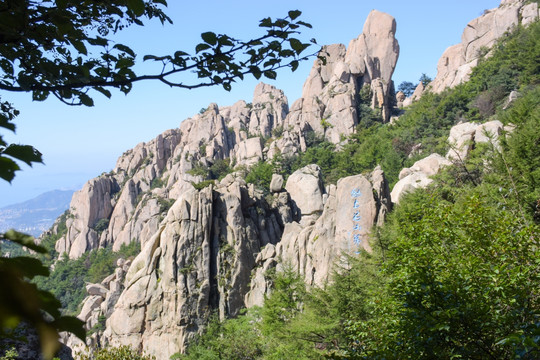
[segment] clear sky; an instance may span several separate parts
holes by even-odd
[[[150,140],[167,129],[178,127],[181,121],[193,115],[213,101],[221,106],[230,105],[241,99],[251,102],[253,90],[258,81],[251,78],[234,86],[230,93],[219,87],[193,90],[172,89],[162,84],[148,82],[136,84],[128,96],[115,92],[110,100],[96,94],[94,98],[96,104],[93,108],[69,107],[60,103],[53,96],[44,102],[32,102],[30,94],[1,93],[2,99],[12,102],[22,113],[16,120],[17,135],[3,133],[9,142],[31,144],[43,153],[45,165],[23,166],[23,171],[18,172],[12,184],[0,181],[0,207],[26,200],[52,189],[79,189],[87,180],[113,168],[118,157],[137,143]],[[132,47],[141,61],[144,54],[164,55],[179,50],[193,53],[202,32],[212,31],[243,39],[259,36],[258,20],[268,16],[273,18],[286,16],[288,10],[301,9],[303,20],[313,25],[313,29],[305,31],[305,39],[316,38],[319,44],[347,43],[361,33],[366,17],[373,8],[388,13],[396,18],[400,55],[393,78],[396,86],[403,81],[417,82],[422,73],[435,77],[437,61],[446,48],[459,42],[464,28],[469,21],[481,15],[484,10],[498,7],[500,0],[456,0],[450,1],[428,0],[378,0],[288,1],[278,0],[262,2],[230,0],[208,0],[204,2],[169,0],[168,14],[175,24],[163,26],[158,22],[150,22],[144,27],[131,27],[114,39]],[[291,105],[301,95],[302,86],[314,61],[308,60],[294,73],[282,69],[275,81],[263,80],[285,91]],[[140,70],[149,72],[153,69],[143,65]]]

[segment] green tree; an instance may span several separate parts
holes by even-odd
[[[404,81],[398,86],[397,90],[400,91],[401,91],[408,97],[412,95],[415,89],[415,85],[412,82]]]
[[[0,336],[11,337],[11,332],[22,320],[35,328],[40,336],[42,351],[45,358],[51,358],[59,348],[58,340],[60,331],[70,331],[83,340],[85,337],[85,332],[82,326],[83,322],[76,318],[62,315],[60,310],[61,304],[51,293],[40,289],[30,281],[39,275],[48,277],[49,271],[40,260],[30,257],[22,256],[10,258],[0,257]],[[47,253],[46,249],[33,243],[33,237],[10,230],[5,233],[0,233],[0,246],[3,241],[9,241],[24,246],[38,253]]]
[[[137,351],[131,347],[125,345],[118,347],[111,347],[98,349],[91,354],[76,354],[75,357],[76,360],[140,360],[155,360],[155,357],[153,356],[142,355]]]
[[[431,77],[430,77],[424,73],[423,72],[421,76],[418,81],[422,83],[424,87],[428,85],[432,80]]]

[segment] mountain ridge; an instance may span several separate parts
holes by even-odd
[[[60,215],[69,208],[69,204],[74,191],[68,190],[53,190],[39,195],[36,197],[23,202],[9,205],[0,208],[0,233],[12,228],[36,237],[40,236],[43,232],[49,229],[59,215]]]

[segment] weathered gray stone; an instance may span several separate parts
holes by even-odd
[[[300,217],[307,217],[310,215],[318,215],[323,209],[323,205],[322,196],[324,192],[321,170],[318,165],[309,165],[296,171],[289,176],[285,188],[290,195],[291,199],[300,212]]]
[[[86,290],[88,294],[92,296],[95,295],[100,296],[103,298],[105,298],[107,294],[108,290],[107,288],[100,284],[87,284],[86,286]]]
[[[450,149],[446,156],[448,159],[462,161],[466,158],[469,152],[473,145],[474,135],[479,124],[466,122],[457,125],[451,128],[449,137],[448,142],[450,145]]]
[[[272,177],[270,185],[270,191],[273,192],[280,192],[282,189],[284,180],[282,175],[277,174],[273,174]]]

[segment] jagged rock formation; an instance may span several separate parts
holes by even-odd
[[[115,271],[98,284],[87,284],[86,289],[88,295],[81,304],[81,311],[77,317],[81,320],[85,322],[85,327],[88,332],[87,343],[92,347],[97,347],[101,346],[101,338],[105,325],[104,320],[111,315],[118,300],[124,288],[124,284],[125,276],[132,262],[130,260],[118,259]],[[86,352],[86,344],[72,334],[63,334],[63,342],[71,348],[75,354]]]
[[[308,133],[314,133],[336,144],[353,132],[358,123],[357,108],[363,100],[358,94],[362,91],[368,95],[369,106],[379,109],[385,120],[389,119],[391,109],[395,104],[392,77],[399,53],[399,46],[395,38],[396,22],[390,15],[373,10],[368,16],[362,34],[350,43],[348,48],[341,44],[326,46],[322,52],[326,59],[326,64],[317,59],[304,86],[302,98],[296,101],[289,112],[287,99],[281,90],[261,82],[255,89],[252,104],[240,101],[231,106],[222,107],[212,104],[203,112],[183,121],[178,129],[168,130],[150,142],[139,144],[133,149],[126,152],[119,158],[113,171],[90,181],[75,194],[70,205],[70,212],[66,225],[69,231],[57,242],[56,249],[59,254],[67,253],[70,258],[75,258],[92,249],[111,245],[116,250],[135,239],[147,238],[158,230],[159,224],[173,200],[202,180],[193,170],[200,166],[210,166],[220,160],[229,159],[232,164],[250,166],[260,160],[272,159],[276,154],[288,158],[306,150]]]
[[[56,245],[57,252],[75,258],[92,249],[109,246],[115,250],[132,241],[140,241],[142,250],[125,273],[125,279],[120,286],[121,273],[103,283],[91,285],[80,316],[90,329],[106,316],[106,330],[93,336],[92,344],[130,344],[162,359],[183,350],[188,342],[203,329],[210,313],[216,310],[221,317],[234,316],[245,306],[260,305],[270,289],[267,270],[291,266],[302,274],[309,285],[320,286],[328,279],[331,268],[343,251],[369,250],[368,234],[373,225],[381,224],[391,205],[388,186],[380,167],[368,176],[359,175],[342,179],[335,185],[324,186],[319,168],[312,164],[291,175],[284,186],[284,177],[275,175],[266,196],[244,181],[240,173],[229,174],[222,181],[197,190],[194,185],[205,179],[199,172],[228,159],[232,164],[249,166],[260,160],[269,160],[278,154],[289,157],[307,149],[308,136],[315,134],[337,144],[353,132],[358,123],[357,108],[361,105],[379,109],[386,122],[395,103],[391,78],[399,54],[395,20],[387,14],[372,10],[365,24],[363,33],[347,47],[341,44],[326,46],[323,51],[326,61],[317,60],[303,89],[303,96],[289,109],[283,91],[262,83],[255,88],[252,104],[241,101],[227,108],[212,104],[203,112],[183,121],[178,129],[168,130],[151,141],[139,144],[119,158],[113,171],[90,181],[73,197],[66,223],[67,230]]]
[[[323,47],[321,54],[326,60],[316,60],[308,78],[304,84],[302,98],[298,100],[292,105],[290,113],[286,120],[286,126],[298,128],[303,132],[307,130],[312,130],[319,134],[323,134],[327,140],[337,144],[341,141],[342,135],[351,135],[358,122],[357,115],[358,95],[365,85],[371,93],[369,103],[370,107],[381,109],[383,120],[388,121],[390,117],[390,110],[395,104],[393,84],[391,78],[395,68],[399,54],[399,45],[395,38],[396,26],[395,19],[388,14],[373,10],[369,15],[365,23],[363,31],[358,38],[351,41],[347,49],[342,43]]]
[[[162,359],[184,349],[186,343],[202,329],[211,311],[216,309],[222,317],[235,315],[245,306],[244,297],[249,288],[251,271],[255,265],[255,260],[261,248],[268,244],[276,244],[281,238],[284,220],[276,208],[269,208],[261,194],[250,187],[239,177],[229,175],[216,186],[210,186],[199,191],[194,189],[184,192],[170,210],[155,234],[143,242],[145,246],[133,262],[126,275],[125,288],[108,320],[104,341],[111,344],[130,344],[137,348],[141,347]]]
[[[221,317],[234,316],[245,306],[261,305],[270,288],[269,269],[291,266],[302,274],[309,285],[320,286],[328,279],[333,264],[343,252],[369,249],[368,234],[373,224],[381,224],[391,206],[388,185],[380,168],[367,177],[360,175],[345,178],[325,189],[319,166],[309,165],[290,176],[284,189],[277,175],[273,195],[266,197],[236,174],[229,174],[217,185],[211,185],[201,190],[191,189],[181,194],[160,224],[157,232],[140,242],[145,245],[131,265],[122,263],[116,273],[107,278],[100,284],[92,284],[87,287],[89,295],[84,301],[80,316],[91,329],[102,315],[108,317],[105,332],[93,334],[89,345],[128,344],[161,358],[167,358],[173,353],[184,350],[186,345],[204,326],[211,312],[216,310]],[[80,349],[80,343],[71,338],[68,343]],[[301,186],[293,186],[301,178]],[[125,281],[119,283],[125,274]]]
[[[437,71],[437,76],[430,85],[431,91],[438,93],[442,92],[445,88],[455,86],[468,80],[470,74],[472,70],[477,64],[480,58],[486,54],[496,41],[507,31],[519,24],[526,25],[535,21],[539,16],[538,4],[534,2],[529,3],[525,0],[502,0],[500,5],[497,9],[488,10],[481,16],[469,22],[462,35],[462,42],[448,48],[443,54],[438,62]]]
[[[159,224],[171,203],[184,192],[193,188],[191,182],[199,182],[202,178],[196,175],[191,175],[189,171],[199,165],[209,166],[217,160],[228,159],[237,164],[250,165],[265,158],[260,136],[268,137],[273,129],[282,126],[288,108],[287,100],[282,91],[262,83],[256,87],[252,105],[241,100],[232,106],[219,108],[216,104],[210,104],[206,111],[182,122],[179,129],[168,130],[150,142],[140,144],[120,157],[114,170],[88,182],[83,189],[75,194],[70,205],[70,214],[66,223],[69,232],[57,242],[56,249],[59,254],[67,253],[72,259],[89,250],[110,245],[116,250],[135,239],[147,238],[158,230]],[[106,229],[97,229],[99,221]]]

